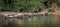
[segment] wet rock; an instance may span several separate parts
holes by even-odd
[[[50,14],[46,13],[43,15],[47,16]]]
[[[22,19],[23,16],[18,16],[15,18],[19,19]]]
[[[29,15],[28,14],[29,18],[33,17],[33,15]]]
[[[45,15],[41,14],[39,15],[43,16]]]
[[[36,15],[38,14],[34,15],[32,16],[38,16]]]

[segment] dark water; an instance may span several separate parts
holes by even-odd
[[[5,20],[5,17],[1,16],[0,17],[0,27],[60,27],[60,19],[59,21],[60,17],[60,16],[50,15],[44,16],[40,15],[32,16],[23,15],[25,16],[21,17],[23,19],[13,18],[12,18]]]

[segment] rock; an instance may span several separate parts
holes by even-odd
[[[19,19],[22,19],[23,16],[18,16],[15,18]]]
[[[50,15],[47,13],[45,13],[45,16]]]

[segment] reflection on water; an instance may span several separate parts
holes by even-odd
[[[22,19],[16,18],[7,18],[7,20],[5,20],[5,17],[1,16],[0,17],[0,27],[60,27],[59,24],[60,26],[60,20],[59,19],[60,17],[58,16],[52,15],[44,16],[38,15],[34,16],[30,16],[24,15],[24,16],[20,18]]]

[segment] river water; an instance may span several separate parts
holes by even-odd
[[[48,16],[41,15],[29,16],[25,15],[20,18],[22,19],[18,18],[9,18],[5,19],[5,17],[1,16],[0,17],[0,27],[60,27],[59,24],[60,26],[60,16],[58,15],[46,15]]]

